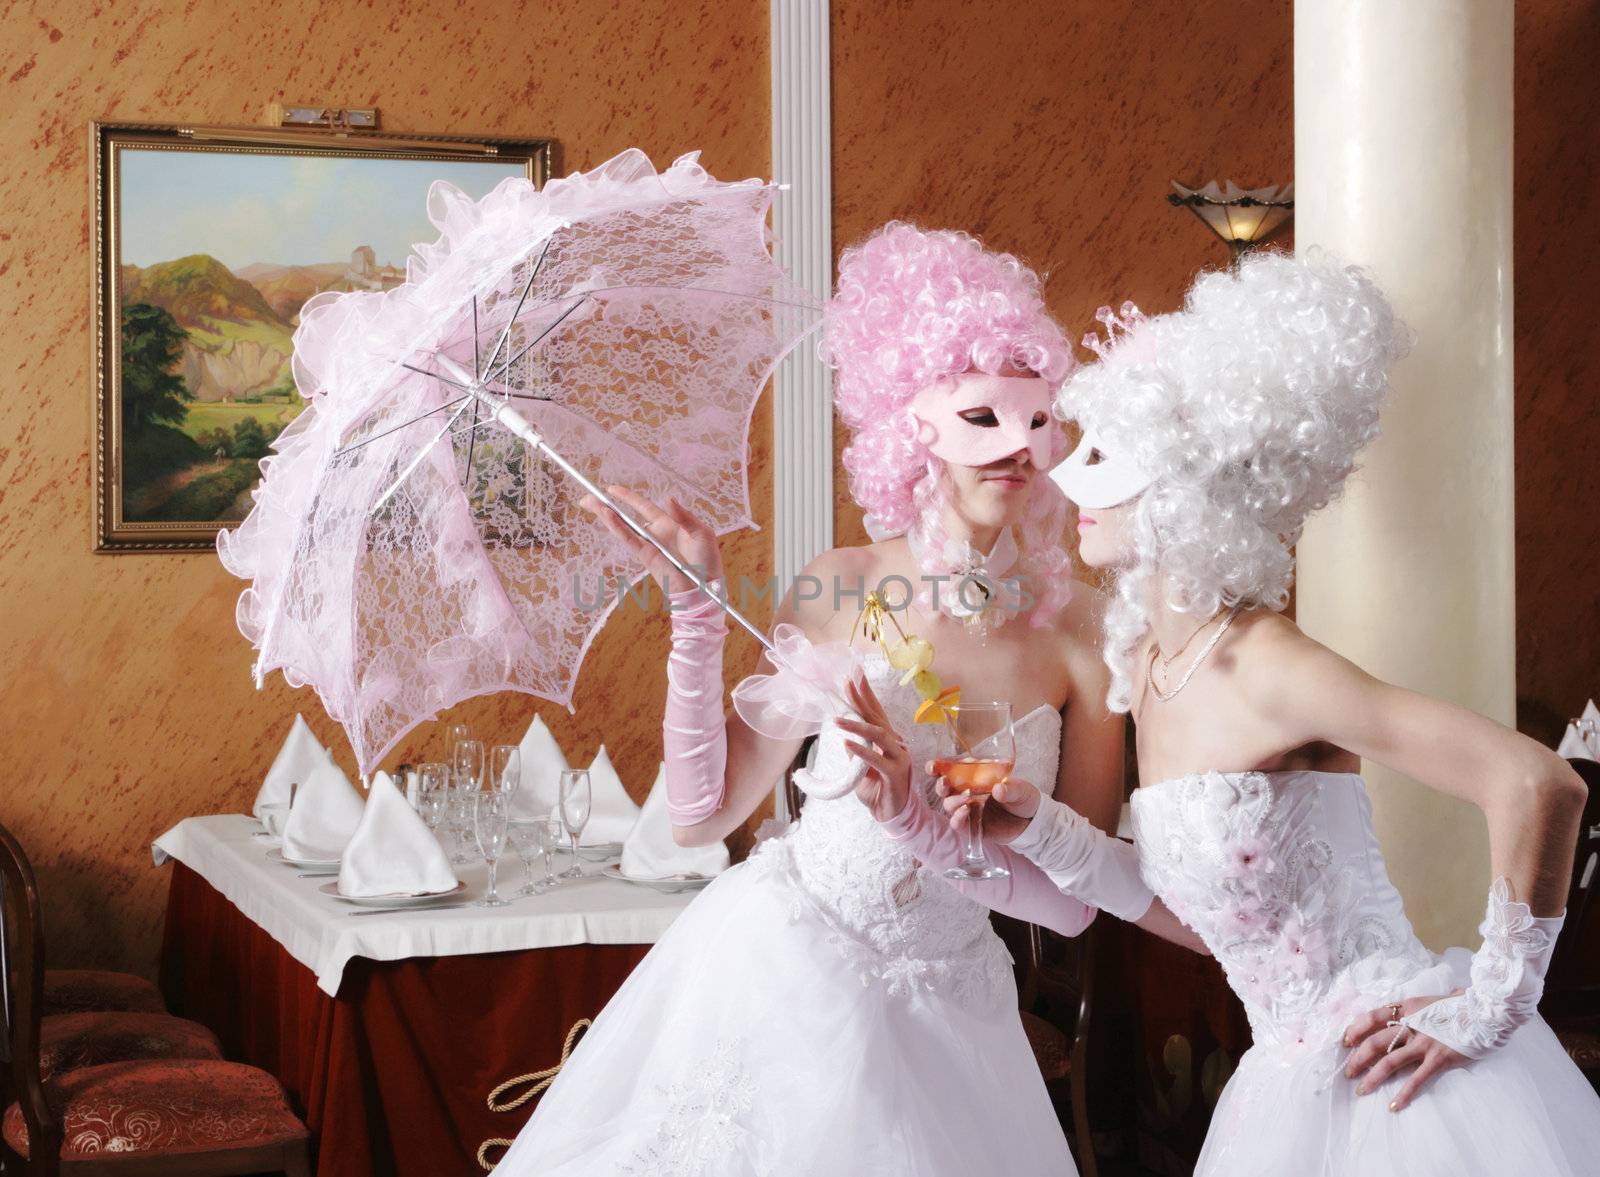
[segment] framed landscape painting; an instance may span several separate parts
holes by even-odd
[[[260,128],[241,128],[241,141],[193,138],[176,127],[96,123],[93,132],[96,188],[95,283],[97,414],[97,551],[191,551],[213,547],[217,532],[244,519],[269,445],[303,408],[292,374],[292,339],[302,304],[323,291],[384,290],[403,283],[410,246],[438,237],[426,214],[426,193],[435,180],[448,180],[477,200],[510,175],[542,185],[550,173],[551,142],[384,135],[382,149],[318,131],[287,131],[267,137]]]

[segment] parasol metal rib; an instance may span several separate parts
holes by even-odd
[[[771,639],[727,600],[710,587],[707,581],[670,550],[610,494],[598,486],[551,446],[524,417],[507,403],[498,403],[479,390],[473,394],[488,408],[493,419],[538,452],[547,457],[588,492],[614,511],[628,528],[655,548],[683,575],[718,603],[725,613],[745,629],[770,653],[775,649]]]
[[[475,391],[471,397],[463,398],[460,406],[450,418],[443,429],[433,436],[428,443],[421,447],[396,480],[375,503],[372,509],[373,514],[382,509],[398,489],[420,464],[432,447],[448,434],[465,411],[469,403],[477,404],[477,397],[481,395]]]
[[[498,357],[501,349],[506,342],[527,297],[543,265],[553,241],[553,236],[546,239],[544,247],[519,296],[516,305],[502,330],[494,348],[484,367],[491,367]]]
[[[590,295],[586,293],[579,296],[576,302],[568,308],[537,336],[511,357],[491,376],[486,379],[499,381],[516,361],[541,342],[563,322],[589,299]]]

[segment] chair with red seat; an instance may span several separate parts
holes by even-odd
[[[167,1008],[158,988],[147,979],[130,974],[110,971],[73,969],[69,970],[47,970],[44,979],[44,1002],[42,1012],[44,1016],[96,1012],[114,1012],[167,1014]]]
[[[45,992],[39,898],[31,866],[11,833],[0,825],[0,942],[4,942],[4,1036],[0,1040],[0,1063],[8,1064],[15,1098],[0,1122],[5,1147],[31,1177],[55,1177],[63,1173],[85,1177],[214,1177],[279,1170],[291,1177],[310,1177],[309,1133],[291,1109],[282,1085],[264,1071],[212,1057],[175,1059],[166,1057],[94,1063],[120,1033],[139,1051],[138,1033],[129,1022],[73,1025],[67,1018],[53,1018],[49,1037],[42,1014]],[[172,1036],[167,1045],[205,1046],[190,1024],[163,1017],[159,1032]]]

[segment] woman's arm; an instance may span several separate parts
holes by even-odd
[[[580,504],[603,522],[658,581],[672,605],[673,648],[668,662],[668,692],[663,724],[669,806],[674,818],[674,841],[685,846],[709,844],[727,837],[748,819],[784,773],[798,751],[800,740],[774,740],[757,734],[723,703],[722,652],[727,626],[723,611],[680,574],[652,545],[633,534],[610,509],[589,495]],[[644,523],[649,531],[710,582],[723,577],[717,539],[709,527],[672,498],[665,510],[623,487],[607,488]],[[791,591],[775,611],[774,622],[804,625],[806,619],[797,616]],[[763,653],[762,670],[774,669]]]
[[[1468,987],[1443,997],[1417,997],[1366,1013],[1347,1028],[1344,1041],[1353,1048],[1344,1068],[1361,1096],[1412,1067],[1388,1109],[1400,1112],[1440,1073],[1494,1051],[1534,1014],[1563,916],[1576,839],[1587,789],[1560,757],[1531,740],[1465,708],[1384,683],[1294,629],[1267,632],[1245,666],[1251,700],[1272,727],[1296,745],[1321,740],[1383,764],[1433,788],[1476,804],[1488,820],[1492,877],[1483,941],[1473,956]]]
[[[1587,788],[1564,760],[1535,741],[1466,708],[1383,682],[1301,633],[1287,628],[1263,637],[1261,648],[1239,664],[1251,703],[1292,746],[1322,741],[1382,764],[1439,791],[1475,803],[1488,823],[1492,876],[1508,878],[1515,899],[1528,903],[1534,916],[1553,916],[1564,909]]]

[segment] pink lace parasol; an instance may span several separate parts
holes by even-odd
[[[686,154],[660,175],[641,152],[632,149],[595,168],[536,188],[525,180],[507,179],[478,203],[443,181],[429,191],[428,211],[441,236],[408,259],[406,283],[390,291],[321,294],[306,303],[295,339],[295,379],[308,406],[277,441],[246,521],[217,539],[227,569],[252,583],[239,598],[238,626],[258,648],[257,679],[278,668],[292,685],[310,684],[349,737],[363,773],[369,772],[406,732],[461,699],[504,690],[526,691],[569,707],[582,656],[638,568],[621,544],[577,505],[584,480],[625,485],[655,500],[674,494],[720,533],[751,525],[746,477],[749,417],[772,368],[820,319],[821,305],[790,281],[769,255],[766,214],[774,189],[759,180],[719,183]]]

